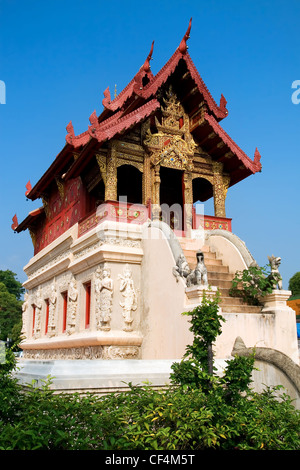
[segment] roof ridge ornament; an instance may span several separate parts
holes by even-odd
[[[179,47],[178,48],[182,55],[186,54],[188,47],[186,43],[190,36],[191,27],[192,19],[193,18],[190,18],[189,25],[187,30],[183,38],[180,43]]]
[[[150,61],[152,60],[152,56],[154,47],[154,41],[153,39],[150,51],[143,65],[142,69],[143,69],[145,73],[149,73],[151,68],[150,65]]]
[[[254,155],[254,162],[253,160],[254,164],[258,167],[256,168],[260,168],[259,171],[261,171],[261,166],[262,168],[261,161],[260,162],[261,158],[261,157],[260,153],[256,147]]]
[[[26,189],[25,196],[27,197],[30,192],[32,188],[32,186],[30,180],[29,180],[25,187],[26,187]]]
[[[221,94],[220,103],[219,107],[221,111],[225,113],[226,114],[228,114],[228,111],[226,107],[227,103],[227,101],[223,94]]]
[[[18,223],[18,219],[16,214],[15,214],[12,219],[13,223],[11,226],[12,230],[15,231],[19,224]]]
[[[73,125],[71,120],[68,125],[66,127],[67,133],[66,140],[69,145],[73,145],[73,141],[75,137],[75,135]]]
[[[104,97],[102,101],[102,105],[106,108],[109,108],[109,106],[111,102],[111,96],[109,86],[108,86],[103,93]]]

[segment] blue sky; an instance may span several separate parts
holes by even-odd
[[[228,103],[229,116],[222,122],[223,128],[252,159],[257,146],[262,156],[262,173],[252,176],[227,191],[226,215],[233,218],[233,231],[244,241],[258,263],[263,267],[268,262],[267,256],[273,254],[282,257],[281,271],[286,289],[290,277],[300,269],[299,243],[300,227],[299,207],[300,133],[300,105],[292,103],[292,83],[300,78],[300,37],[299,32],[300,0],[279,1],[168,0],[145,2],[136,1],[66,0],[32,1],[0,0],[0,79],[6,84],[6,104],[0,104],[0,155],[1,159],[0,182],[1,187],[0,198],[0,269],[10,269],[17,273],[18,279],[23,282],[26,278],[22,268],[34,254],[29,233],[15,234],[11,229],[12,217],[16,212],[20,222],[32,210],[40,205],[40,201],[25,201],[25,185],[29,179],[33,186],[52,162],[65,143],[66,125],[72,120],[76,134],[84,132],[89,124],[89,117],[95,109],[98,115],[102,109],[103,91],[109,86],[113,96],[115,84],[119,93],[142,65],[154,39],[154,51],[151,65],[153,73],[157,73],[176,49],[187,28],[190,17],[193,17],[191,35],[188,44],[191,57],[211,93],[218,103],[222,92]]]

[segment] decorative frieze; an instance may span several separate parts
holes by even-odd
[[[46,349],[25,349],[23,354],[24,359],[49,360],[55,360],[60,359],[64,360],[77,359],[101,359],[103,352],[103,346],[89,346],[87,347],[68,348]]]
[[[104,346],[103,349],[103,359],[136,359],[140,356],[139,355],[140,348],[136,346]]]
[[[139,359],[140,348],[136,346],[110,346],[90,346],[70,348],[42,349],[25,349],[23,355],[24,359],[47,360],[89,360],[102,359],[109,360],[132,359]]]

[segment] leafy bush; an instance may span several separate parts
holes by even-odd
[[[191,316],[191,330],[194,334],[194,343],[187,348],[185,357],[179,364],[173,364],[172,385],[161,390],[155,390],[150,385],[134,386],[130,383],[128,392],[112,393],[100,397],[95,394],[56,394],[50,389],[51,377],[40,390],[33,385],[25,392],[12,377],[11,371],[15,366],[12,353],[7,355],[7,362],[0,367],[0,450],[197,450],[231,449],[252,450],[300,450],[300,412],[295,409],[290,398],[283,393],[280,401],[275,396],[275,390],[268,388],[261,394],[254,393],[250,387],[254,358],[237,357],[229,361],[223,377],[216,377],[211,366],[212,354],[208,352],[220,331],[222,318],[218,312],[219,297],[213,300],[205,298],[201,306],[185,314]]]
[[[55,394],[45,388],[41,390],[32,388],[28,393],[22,393],[17,412],[10,412],[11,419],[0,419],[0,450],[7,450],[192,450],[237,449],[250,450],[255,449],[300,450],[300,415],[294,408],[289,398],[284,396],[281,403],[273,397],[273,392],[268,390],[262,394],[248,393],[246,397],[239,396],[233,406],[226,398],[222,387],[214,385],[207,394],[200,389],[185,389],[181,387],[170,387],[165,390],[154,390],[150,385],[138,386],[131,386],[129,392],[98,397],[92,394],[81,396],[74,394]]]
[[[249,268],[242,271],[237,271],[233,280],[229,294],[234,297],[239,297],[246,303],[250,305],[261,305],[260,297],[262,297],[270,293],[275,289],[279,279],[280,279],[280,275],[276,273],[271,273],[271,268],[269,264],[264,267],[250,266]]]

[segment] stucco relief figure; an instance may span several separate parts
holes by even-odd
[[[55,335],[56,325],[56,304],[57,298],[56,285],[53,283],[51,286],[51,292],[49,298],[49,315],[48,332],[49,336],[53,336]]]
[[[42,302],[41,289],[39,288],[36,295],[35,302],[35,319],[34,332],[34,336],[35,338],[39,338],[41,333],[41,318]]]
[[[75,332],[76,324],[77,302],[78,296],[78,292],[76,286],[76,282],[73,278],[70,282],[69,286],[68,295],[68,301],[67,322],[67,328],[66,330],[68,334],[71,334]]]
[[[120,304],[123,309],[123,316],[125,324],[124,331],[132,331],[133,315],[133,311],[137,310],[137,297],[132,277],[132,273],[130,268],[127,264],[123,271],[123,275],[119,275],[120,282],[120,291],[124,298],[124,302],[120,302]]]
[[[279,257],[275,257],[273,254],[270,258],[268,255],[268,259],[271,267],[271,275],[274,280],[277,281],[279,290],[282,290],[282,278],[279,272],[279,269],[278,269],[281,263],[281,258]]]
[[[28,319],[28,314],[29,300],[29,296],[28,292],[25,292],[24,297],[24,301],[22,305],[22,325],[21,336],[27,337]]]
[[[203,285],[204,287],[208,287],[207,269],[204,262],[204,256],[203,252],[199,251],[196,253],[197,263],[196,268],[190,272],[190,273],[187,277],[187,285],[188,287],[192,285]]]
[[[111,274],[110,269],[105,266],[104,265],[103,269],[98,268],[96,272],[95,284],[96,306],[96,316],[97,328],[105,331],[109,331],[111,329],[110,325],[112,308],[113,284],[113,280],[110,278]]]

